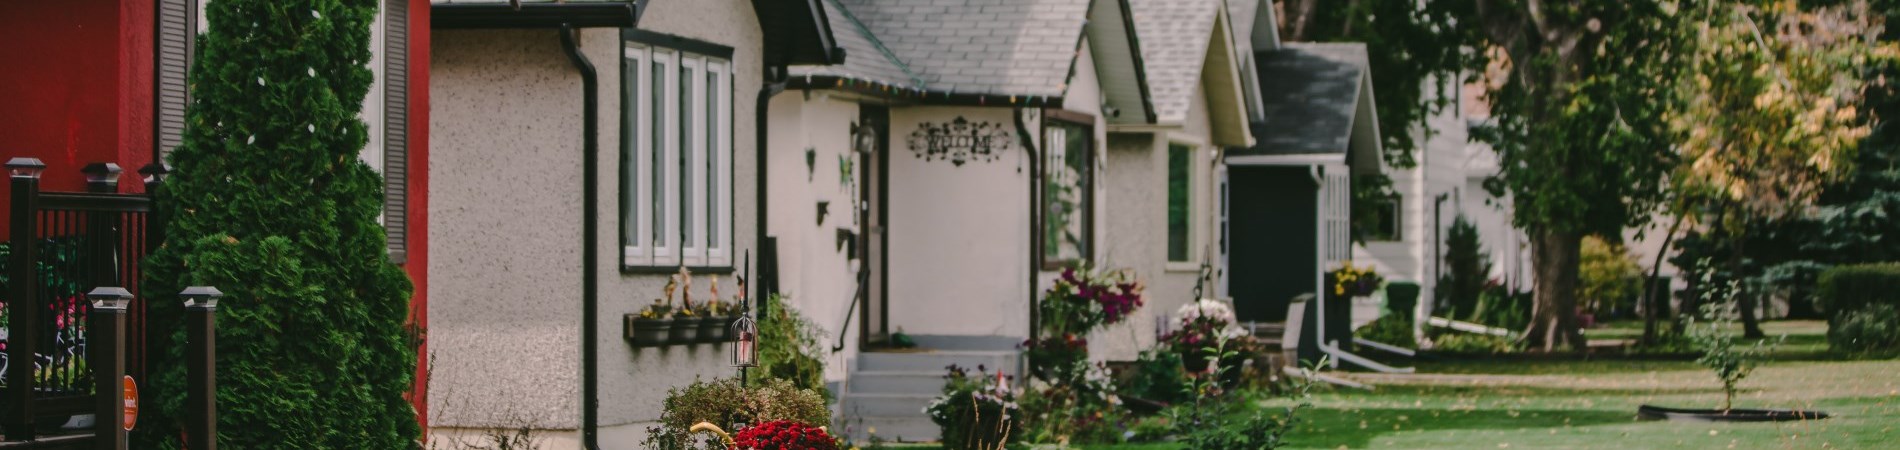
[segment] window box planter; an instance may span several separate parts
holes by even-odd
[[[704,320],[703,318],[694,316],[677,316],[673,318],[673,326],[670,332],[670,343],[677,345],[691,344],[697,342],[699,337],[700,325]]]
[[[627,314],[625,318],[625,338],[638,347],[654,347],[667,345],[674,325],[674,320],[670,318],[643,318],[636,314]]]
[[[699,326],[698,335],[700,342],[715,343],[715,344],[724,342],[730,339],[731,324],[735,318],[734,316],[711,316],[703,318]]]

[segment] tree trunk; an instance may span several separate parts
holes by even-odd
[[[1744,273],[1743,265],[1746,234],[1746,229],[1744,225],[1736,225],[1729,235],[1731,250],[1729,257],[1730,274],[1736,283],[1735,295],[1744,329],[1744,338],[1751,339],[1760,339],[1765,337],[1765,333],[1761,330],[1756,308],[1756,300]]]
[[[1655,345],[1658,341],[1658,322],[1661,316],[1666,315],[1667,298],[1662,295],[1668,289],[1660,281],[1660,269],[1681,225],[1687,215],[1679,213],[1666,233],[1664,242],[1654,259],[1650,276],[1645,284],[1646,288],[1643,295],[1644,299],[1642,303],[1645,319],[1644,333],[1641,341],[1642,345]]]
[[[1545,228],[1532,231],[1533,246],[1534,296],[1533,320],[1524,336],[1529,344],[1547,351],[1584,349],[1585,344],[1577,322],[1577,306],[1575,294],[1579,275],[1579,262],[1582,234],[1574,231],[1556,231]]]
[[[1283,7],[1281,18],[1286,25],[1281,30],[1281,36],[1283,40],[1291,42],[1298,42],[1307,40],[1307,29],[1316,8],[1316,0],[1283,0],[1279,2]]]

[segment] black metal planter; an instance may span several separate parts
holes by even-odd
[[[1830,418],[1829,414],[1819,411],[1785,410],[1739,409],[1720,410],[1716,409],[1680,409],[1643,405],[1639,407],[1638,417],[1645,420],[1662,420],[1696,422],[1769,422],[1815,420]]]
[[[666,345],[670,338],[671,331],[675,325],[672,318],[645,318],[630,314],[625,317],[626,338],[636,346],[643,347],[654,347]]]
[[[671,344],[692,344],[698,342],[700,325],[705,320],[700,317],[673,317],[674,323],[669,335]]]
[[[730,328],[734,317],[730,316],[711,316],[703,319],[699,326],[698,334],[699,342],[710,343],[719,343],[727,341],[730,337]]]

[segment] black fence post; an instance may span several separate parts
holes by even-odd
[[[215,450],[217,441],[215,334],[215,322],[217,299],[223,294],[214,287],[204,286],[192,286],[180,293],[189,300],[184,304],[187,312],[187,379],[188,387],[186,441],[188,450]]]
[[[45,166],[40,160],[32,158],[13,158],[6,163],[11,183],[10,238],[11,242],[10,281],[7,306],[11,321],[8,339],[7,404],[5,408],[4,434],[7,440],[18,441],[31,440],[35,437],[33,385],[33,373],[39,323],[37,286],[32,275],[36,252],[35,225],[35,203],[38,193],[39,177]]]
[[[87,253],[84,258],[86,266],[82,273],[85,277],[81,282],[89,286],[127,286],[128,282],[121,277],[119,261],[123,252],[118,247],[120,228],[120,214],[110,211],[94,211],[86,214],[84,240],[81,244],[82,251]],[[123,172],[116,163],[91,163],[82,169],[85,177],[88,192],[96,194],[114,194],[118,192],[119,180]]]
[[[145,221],[145,244],[147,249],[157,250],[163,242],[165,214],[162,209],[164,205],[157,201],[157,197],[172,169],[170,165],[160,162],[155,162],[142,167],[139,172],[143,177],[146,195],[152,197],[151,210]]]
[[[94,395],[97,405],[95,413],[95,448],[101,450],[124,450],[128,447],[125,411],[128,401],[125,397],[125,335],[127,308],[133,295],[122,287],[98,287],[86,295],[93,302],[89,316],[88,343],[88,357],[96,384]]]

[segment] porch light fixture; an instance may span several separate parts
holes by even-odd
[[[187,300],[186,307],[215,307],[218,299],[223,295],[217,288],[209,286],[190,286],[179,294]]]
[[[86,294],[94,309],[104,309],[123,310],[127,308],[133,296],[130,292],[121,287],[98,287]]]
[[[38,179],[46,167],[44,163],[38,159],[27,157],[16,157],[9,160],[6,164],[12,178],[25,178]]]
[[[758,366],[757,341],[758,336],[755,322],[749,312],[740,315],[731,326],[736,345],[733,346],[732,360],[733,366],[742,370]]]

